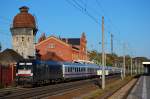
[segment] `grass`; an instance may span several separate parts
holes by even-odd
[[[111,95],[112,93],[116,91],[129,82],[132,78],[133,77],[128,77],[130,76],[127,77],[123,80],[120,79],[112,83],[107,84],[105,89],[104,90],[100,89],[98,89],[94,91],[91,93],[90,94],[90,95],[84,97],[83,99],[95,99],[99,97],[107,97]]]

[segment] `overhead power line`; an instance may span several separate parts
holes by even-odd
[[[71,0],[66,0],[67,2],[78,10],[82,12],[82,13],[86,15],[94,21],[95,23],[100,24],[98,21],[98,19],[87,10],[88,9],[82,6],[84,5],[80,5],[82,4],[75,0],[69,1]]]

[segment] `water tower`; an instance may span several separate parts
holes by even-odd
[[[35,57],[35,38],[37,31],[36,22],[34,16],[29,13],[28,12],[29,8],[25,6],[22,7],[18,9],[20,9],[20,13],[19,13],[14,17],[13,22],[13,23],[10,29],[12,34],[12,41],[13,49],[21,55],[26,59],[30,58],[31,57]]]

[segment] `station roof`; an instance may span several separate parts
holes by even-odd
[[[150,65],[150,62],[142,62],[143,65]]]
[[[4,51],[0,53],[0,64],[5,65],[3,66],[7,66],[9,64],[23,60],[23,57],[13,50],[11,49],[8,49],[4,50]]]

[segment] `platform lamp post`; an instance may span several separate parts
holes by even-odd
[[[104,43],[104,16],[102,16],[102,89],[106,88],[105,87],[105,56]]]

